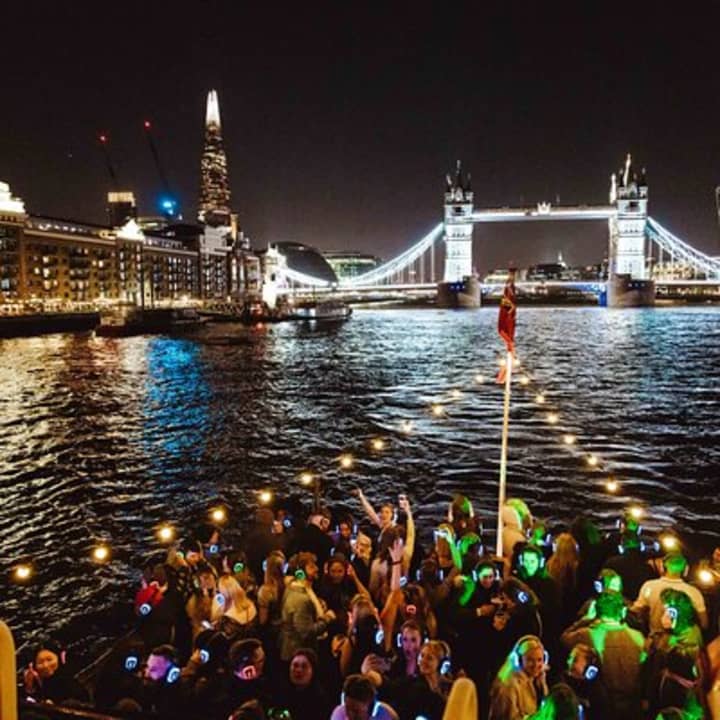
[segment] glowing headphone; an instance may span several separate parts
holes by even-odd
[[[294,576],[296,580],[301,581],[306,580],[307,576],[305,572],[302,568],[298,568],[294,573]]]
[[[585,669],[583,675],[584,679],[588,681],[592,681],[596,679],[600,673],[598,666],[592,664],[588,664]]]
[[[123,663],[123,667],[125,671],[131,672],[135,671],[139,666],[140,662],[140,658],[138,653],[133,652],[125,656]]]
[[[225,605],[225,598],[223,594],[219,592],[215,595],[215,600],[217,604],[221,606],[221,607]]]
[[[439,673],[442,675],[450,675],[452,672],[451,655],[449,646],[443,641],[439,641],[442,645],[444,652],[444,654],[439,664]]]
[[[667,614],[671,619],[671,629],[675,629],[677,623],[678,615],[678,611],[677,607],[671,606],[666,606],[665,610]]]
[[[236,561],[233,566],[233,573],[238,574],[242,573],[245,569],[245,563],[241,561]],[[263,561],[263,570],[267,569],[266,568],[266,560]]]
[[[370,714],[370,718],[375,718],[381,708],[379,700],[377,698],[376,694],[372,702],[372,710]],[[342,707],[345,707],[345,692],[343,691],[340,698]]]
[[[210,659],[210,653],[208,649],[204,648],[203,648],[199,650],[200,661],[202,664],[206,664]]]
[[[525,635],[518,640],[510,654],[511,664],[515,670],[522,670],[522,657],[529,648],[524,646],[529,646],[531,643],[543,648],[544,653],[543,658],[543,663],[548,666],[549,662],[549,654],[544,648],[541,641],[537,636],[531,635]]]
[[[181,671],[180,667],[176,664],[174,660],[170,660],[170,664],[167,669],[166,673],[164,677],[164,682],[167,684],[173,684],[179,680],[181,675]]]
[[[219,553],[219,545],[217,544],[212,544],[208,546],[208,553],[212,555],[215,555]]]

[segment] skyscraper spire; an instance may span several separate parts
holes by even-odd
[[[205,140],[201,163],[201,181],[198,217],[200,221],[212,225],[219,225],[230,224],[230,192],[228,178],[227,161],[222,138],[218,96],[215,90],[208,92],[206,115]]]
[[[215,125],[220,129],[221,122],[220,124],[219,103],[217,93],[214,89],[208,92],[206,115],[206,126]]]

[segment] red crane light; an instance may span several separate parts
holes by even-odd
[[[104,144],[107,142],[107,136],[104,134],[100,134],[98,139],[99,139],[100,142]]]
[[[151,123],[149,120],[145,120],[143,124],[144,128],[147,130],[151,129]]]

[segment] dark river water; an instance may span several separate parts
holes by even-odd
[[[348,324],[324,327],[283,324],[257,329],[218,325],[193,338],[148,337],[109,339],[80,334],[0,341],[0,617],[9,623],[20,646],[49,631],[87,648],[128,620],[128,603],[141,559],[158,547],[152,530],[162,520],[191,525],[219,498],[230,504],[235,527],[256,504],[256,491],[267,486],[280,494],[301,493],[296,476],[306,466],[320,470],[330,504],[360,512],[349,490],[360,484],[375,502],[405,490],[416,507],[424,544],[431,541],[430,525],[444,514],[450,493],[459,489],[471,497],[489,529],[494,525],[502,412],[502,388],[492,381],[502,349],[496,333],[497,308],[476,311],[394,310],[357,311]],[[508,494],[525,498],[536,515],[560,523],[589,512],[607,527],[630,501],[645,505],[649,529],[677,526],[703,551],[720,535],[717,518],[720,507],[720,308],[629,310],[520,307],[517,334],[522,370],[533,378],[529,385],[514,384],[511,417]],[[32,582],[20,588],[7,582],[9,568],[20,558],[32,558],[37,572]],[[98,538],[112,542],[113,562],[99,568],[89,560],[89,550]],[[351,471],[340,470],[336,459],[341,452],[353,452],[358,462]],[[610,472],[621,480],[620,493],[611,496],[602,484]],[[368,440],[380,436],[387,442],[383,452],[372,452]],[[593,471],[585,461],[588,452],[596,454],[601,465]],[[446,413],[436,418],[429,410],[431,403],[443,403]],[[577,435],[577,445],[564,445],[563,433]],[[404,420],[414,423],[411,435],[400,431]],[[559,413],[557,425],[548,424],[548,411]],[[541,407],[534,398],[540,388],[547,398]]]

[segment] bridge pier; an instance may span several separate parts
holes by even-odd
[[[639,175],[633,171],[630,154],[628,154],[625,165],[617,175],[613,174],[611,178],[610,203],[616,207],[616,214],[609,219],[609,254],[607,292],[607,307],[631,307],[652,306],[655,302],[655,292],[654,281],[649,278],[646,234],[647,218],[648,188],[644,168]]]
[[[442,282],[438,283],[437,306],[447,308],[472,308],[479,307],[481,303],[480,285],[479,278],[474,274],[472,264],[473,198],[470,175],[463,176],[460,161],[458,161],[454,178],[447,174],[447,184],[444,205],[445,236],[446,252],[444,277]]]

